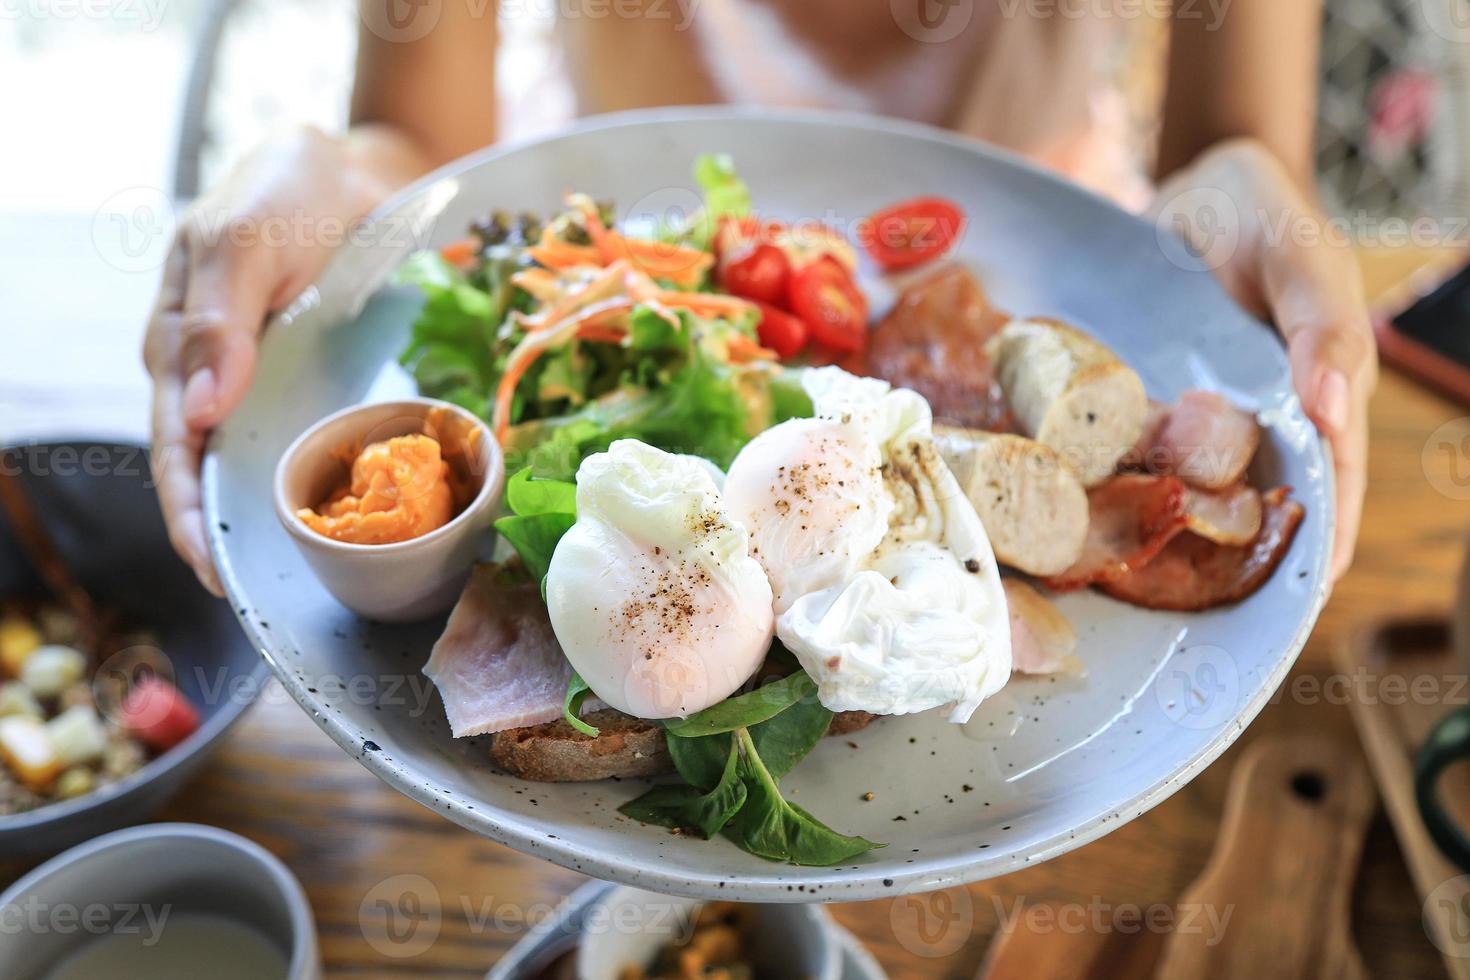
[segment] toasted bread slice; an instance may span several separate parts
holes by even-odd
[[[609,778],[653,777],[674,771],[662,729],[654,722],[632,718],[610,708],[584,715],[586,721],[601,731],[595,738],[576,731],[562,719],[539,725],[512,729],[495,734],[489,751],[493,762],[512,774],[531,781],[558,782],[594,781]],[[877,716],[857,711],[836,713],[827,735],[849,734],[865,727]]]

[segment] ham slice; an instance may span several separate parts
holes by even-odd
[[[1055,606],[1029,585],[1017,579],[1005,577],[1002,581],[1008,605],[1010,623],[1013,672],[1029,674],[1051,674],[1070,669],[1077,663],[1075,656],[1077,638],[1071,623]]]
[[[506,577],[504,570],[492,565],[476,565],[423,671],[439,689],[454,737],[466,737],[548,722],[560,718],[572,670],[558,644],[536,584]]]
[[[1065,572],[1045,580],[1048,587],[1058,591],[1069,591],[1125,575],[1130,569],[1143,566],[1167,544],[1187,523],[1184,507],[1186,488],[1180,480],[1171,476],[1126,474],[1113,477],[1088,491],[1089,527],[1080,558]]]
[[[1152,403],[1139,443],[1123,462],[1125,467],[1160,475],[1176,475],[1193,486],[1209,490],[1221,490],[1240,482],[1259,445],[1260,429],[1253,415],[1236,407],[1217,392],[1193,390],[1184,393],[1173,407]]]
[[[1208,491],[1190,487],[1186,489],[1184,504],[1187,530],[1218,544],[1236,546],[1248,544],[1255,539],[1261,528],[1263,508],[1260,492],[1242,483],[1220,491]]]
[[[1181,533],[1147,564],[1100,583],[1103,590],[1116,598],[1146,608],[1185,611],[1196,611],[1238,601],[1254,593],[1272,574],[1290,546],[1304,513],[1300,503],[1287,499],[1288,489],[1281,486],[1262,495],[1263,514],[1260,532],[1252,542],[1239,546],[1221,546],[1193,533]]]
[[[905,289],[890,312],[878,324],[871,336],[864,372],[914,390],[928,399],[935,418],[956,426],[1002,432],[1014,431],[1014,419],[995,376],[994,367],[984,348],[1011,317],[991,306],[975,276],[960,266],[945,266]]]

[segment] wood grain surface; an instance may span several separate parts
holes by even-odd
[[[1089,846],[1015,875],[933,895],[833,907],[834,915],[869,946],[894,978],[972,978],[996,930],[1024,903],[1050,903],[1082,913],[1092,929],[1126,928],[1142,910],[1173,905],[1203,870],[1215,844],[1231,770],[1253,742],[1269,733],[1314,732],[1355,739],[1347,704],[1358,682],[1333,671],[1332,645],[1367,617],[1407,609],[1448,608],[1470,510],[1470,460],[1437,448],[1431,434],[1470,412],[1387,370],[1372,406],[1371,482],[1363,533],[1352,572],[1340,584],[1290,679],[1258,720],[1214,766],[1155,809]],[[278,854],[303,881],[316,914],[328,976],[394,977],[480,977],[538,916],[583,878],[474,836],[392,791],[334,746],[282,692],[272,686],[213,760],[160,819],[198,821],[240,832]],[[1422,927],[1420,903],[1381,808],[1371,819],[1352,898],[1352,934],[1372,975],[1438,977],[1443,968]],[[426,893],[424,928],[437,921],[438,936],[414,957],[395,957],[374,910],[407,887]],[[1445,259],[1412,251],[1364,256],[1369,293],[1381,294],[1419,266]],[[7,402],[8,373],[24,374],[27,389],[35,391],[44,363],[14,359],[0,367],[0,418],[11,436],[19,405]],[[48,405],[57,405],[66,384],[87,395],[73,374],[46,387]],[[24,866],[0,858],[0,882],[9,882]],[[118,356],[135,359],[136,331]],[[64,342],[91,342],[88,337],[62,334]]]

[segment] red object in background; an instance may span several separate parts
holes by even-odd
[[[122,727],[156,750],[165,751],[185,739],[199,727],[200,721],[197,711],[173,684],[156,675],[142,679],[133,685],[117,710],[114,720]]]
[[[947,199],[935,197],[921,197],[902,202],[874,213],[858,227],[858,241],[880,267],[887,271],[907,269],[935,259],[944,254],[961,234],[965,223],[963,212],[957,205]]]
[[[785,298],[790,270],[790,264],[784,252],[775,245],[756,243],[748,246],[738,247],[721,260],[720,275],[722,286],[732,294],[766,304],[781,304]]]
[[[813,341],[837,351],[856,352],[865,349],[868,332],[868,308],[866,299],[845,266],[830,256],[823,256],[796,270],[791,274],[788,298],[789,309],[808,324]]]
[[[804,321],[768,302],[754,300],[761,312],[761,318],[757,330],[761,345],[775,351],[781,358],[789,358],[799,353],[806,347],[810,330]]]
[[[1434,76],[1424,70],[1404,69],[1387,76],[1376,86],[1370,97],[1371,120],[1368,130],[1368,142],[1377,156],[1391,159],[1400,156],[1412,147],[1425,141],[1433,125],[1436,110],[1437,84]]]

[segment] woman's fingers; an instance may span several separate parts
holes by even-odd
[[[1351,565],[1366,489],[1368,402],[1377,381],[1376,348],[1356,265],[1348,250],[1319,242],[1309,245],[1285,241],[1271,245],[1259,244],[1257,250],[1262,291],[1274,319],[1287,342],[1294,383],[1306,412],[1332,446],[1336,481],[1337,523],[1332,568],[1334,581]],[[1303,200],[1296,203],[1309,218],[1317,214]]]
[[[1376,382],[1376,354],[1366,313],[1359,310],[1334,310],[1325,295],[1318,301],[1322,316],[1304,321],[1283,316],[1280,326],[1287,339],[1294,380],[1306,412],[1332,445],[1336,481],[1337,523],[1332,572],[1335,581],[1351,564],[1366,488],[1368,402]]]
[[[256,339],[266,312],[265,290],[258,272],[264,257],[203,240],[191,229],[184,231],[170,256],[145,341],[145,360],[154,381],[151,424],[153,472],[171,543],[211,592],[223,593],[207,545],[200,492],[199,469],[207,433],[242,400],[254,368]]]
[[[1288,172],[1261,145],[1241,140],[1220,145],[1162,187],[1154,212],[1159,221],[1169,221],[1202,253],[1232,296],[1248,309],[1274,321],[1287,342],[1294,384],[1307,414],[1332,446],[1336,481],[1337,520],[1332,567],[1334,581],[1351,564],[1366,487],[1367,443],[1367,404],[1377,380],[1376,349],[1355,259],[1346,241],[1335,241],[1316,208],[1297,188]],[[1237,219],[1231,235],[1202,236],[1193,232],[1219,232],[1218,222],[1205,222],[1186,212],[1177,222],[1170,210],[1202,201],[1212,205],[1224,200]]]
[[[270,257],[261,251],[269,247],[259,244],[247,249],[222,242],[206,244],[195,241],[189,244],[187,281],[180,324],[181,413],[191,429],[204,432],[219,424],[243,399],[253,375],[258,338],[266,317],[270,286],[265,273]]]
[[[155,381],[152,411],[152,471],[172,546],[194,570],[202,584],[217,596],[224,596],[207,544],[200,491],[199,469],[205,434],[189,427],[184,421],[182,409],[182,386],[171,378]]]

